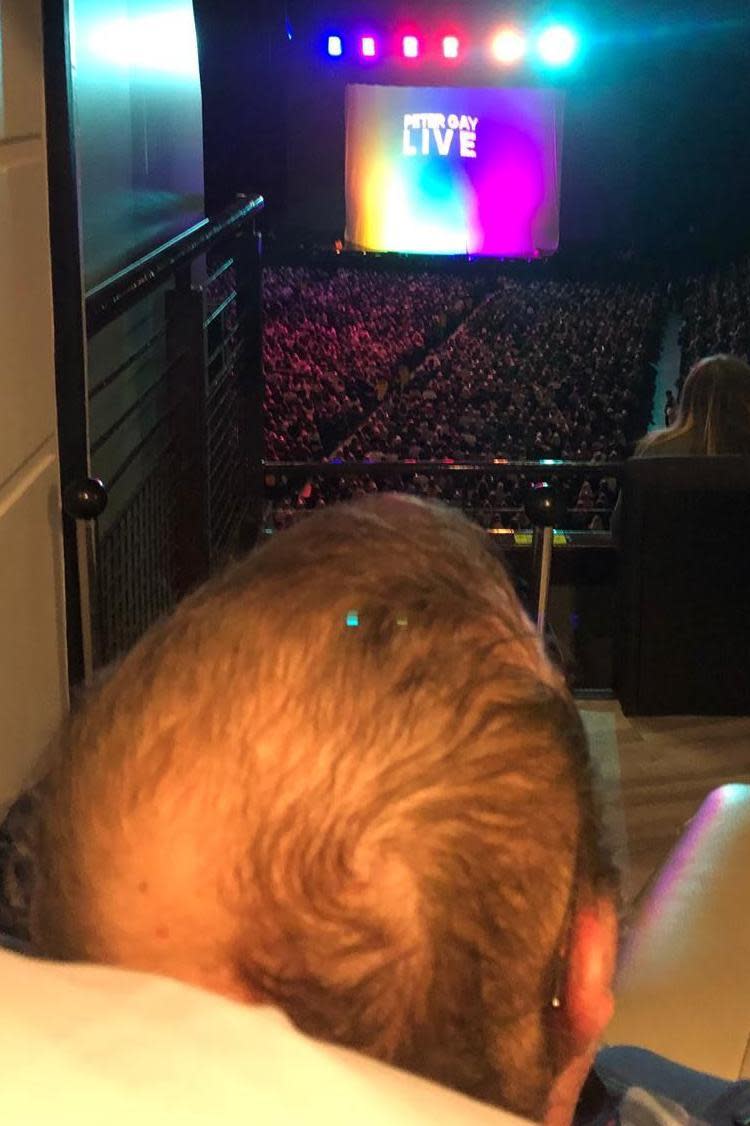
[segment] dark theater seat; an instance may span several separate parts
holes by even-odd
[[[750,461],[740,458],[656,459],[630,460],[624,477],[620,572],[620,616],[617,651],[617,692],[625,714],[750,714]]]

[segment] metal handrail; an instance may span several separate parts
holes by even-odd
[[[540,480],[546,477],[565,477],[588,473],[620,479],[624,471],[624,462],[576,462],[556,460],[490,461],[401,461],[397,462],[377,461],[280,462],[267,460],[262,463],[265,474],[308,477],[352,477],[365,476],[380,478],[398,475],[423,473],[427,475],[445,474],[457,477],[487,475],[500,478],[522,473]]]
[[[236,202],[215,218],[203,220],[86,293],[85,306],[87,335],[89,339],[148,294],[156,289],[177,270],[258,215],[265,205],[262,195],[239,197]]]

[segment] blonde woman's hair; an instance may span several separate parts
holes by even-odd
[[[689,439],[689,453],[698,456],[735,455],[750,456],[750,364],[732,355],[718,354],[701,359],[693,366],[687,377],[681,393],[675,420],[669,427],[649,434],[638,443],[635,456],[644,456],[679,437]]]

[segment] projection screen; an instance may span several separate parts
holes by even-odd
[[[544,88],[471,88],[399,87],[356,84],[346,87],[346,244],[361,250],[499,256],[527,256],[553,252],[558,248],[562,135],[562,93]]]

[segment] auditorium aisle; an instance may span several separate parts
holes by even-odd
[[[665,860],[686,825],[711,790],[727,782],[750,782],[750,716],[699,716],[625,717],[615,700],[579,702],[595,759],[599,760],[605,812],[617,859],[622,864],[625,907],[630,906]]]
[[[679,336],[683,323],[683,316],[673,310],[669,315],[665,325],[660,356],[656,366],[656,380],[651,421],[649,431],[663,428],[665,421],[665,412],[666,392],[671,389],[676,396],[676,384],[680,373],[681,351]]]

